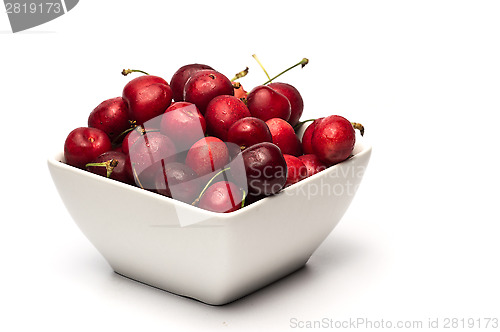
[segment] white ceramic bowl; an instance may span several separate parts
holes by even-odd
[[[177,294],[215,305],[226,304],[257,290],[301,268],[338,223],[350,204],[359,185],[370,158],[371,147],[358,137],[353,156],[349,159],[287,188],[277,195],[266,198],[232,213],[214,213],[145,190],[112,180],[67,165],[63,162],[63,152],[47,160],[51,175],[61,197],[69,212],[81,230],[104,257],[115,272],[146,284]]]

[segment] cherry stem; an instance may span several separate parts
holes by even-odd
[[[109,178],[113,171],[116,166],[118,165],[119,161],[115,159],[112,159],[105,162],[97,163],[89,163],[85,165],[85,167],[89,167],[93,166],[98,167],[106,167],[106,177]]]
[[[146,72],[141,70],[131,69],[123,69],[122,74],[124,76],[128,76],[126,75],[130,74],[134,72],[137,72],[142,73],[146,75],[150,75]]]
[[[307,63],[308,65],[309,60],[307,58],[303,58],[301,61],[294,65],[288,68],[280,73],[274,77],[269,79],[269,80],[262,84],[263,85],[265,85],[271,82],[275,79],[282,75],[283,74],[296,67],[300,65],[301,65],[302,69]]]
[[[122,140],[125,135],[136,128],[137,126],[138,125],[134,122],[136,121],[130,121],[132,127],[128,128],[122,132],[112,141],[112,145],[115,147],[120,145],[120,140]]]
[[[238,72],[231,80],[231,82],[233,82],[238,79],[246,76],[248,73],[249,68],[247,67],[242,71]]]
[[[256,54],[253,54],[252,56],[257,62],[264,72],[268,79],[269,80],[271,79],[269,75],[262,64],[258,58]]]
[[[352,124],[354,128],[355,129],[359,130],[361,135],[361,136],[365,136],[364,135],[365,130],[363,125],[359,123],[352,122]]]
[[[309,120],[305,120],[298,123],[293,127],[295,131],[299,130],[302,126],[303,125],[308,122],[314,121],[317,119],[307,119]]]
[[[214,175],[208,182],[200,194],[191,205],[195,206],[199,201],[205,192],[211,184],[215,179],[217,177],[224,172],[230,170],[230,167],[226,167],[228,168],[223,169]]]
[[[241,209],[242,208],[245,206],[245,202],[247,194],[245,190],[243,189],[242,188],[243,194],[241,205]]]
[[[136,171],[134,165],[135,167],[135,163],[132,163],[131,168],[132,168],[133,176],[136,182],[142,190],[143,188],[144,190],[144,187],[141,182]]]

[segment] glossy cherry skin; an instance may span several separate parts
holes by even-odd
[[[312,142],[311,142],[314,131],[317,125],[324,118],[319,118],[315,120],[306,128],[302,137],[302,142],[303,153],[306,154],[313,154]]]
[[[79,127],[70,132],[65,141],[64,148],[64,156],[67,164],[83,169],[85,165],[93,160],[103,153],[111,150],[112,148],[111,142],[107,134],[103,131],[97,128]]]
[[[170,105],[172,100],[172,91],[168,83],[163,79],[157,76],[150,75],[146,75],[135,78],[126,84],[124,88],[122,97],[127,102],[129,113],[129,118],[136,121],[138,125],[163,114]]]
[[[277,82],[268,84],[269,87],[278,92],[282,94],[289,100],[291,107],[291,114],[288,120],[292,127],[296,125],[299,121],[304,109],[304,104],[303,99],[301,95],[297,89],[291,85],[286,83]]]
[[[274,118],[280,118],[286,121],[290,118],[291,112],[291,106],[289,101],[285,96],[269,87],[268,86],[260,85],[251,90],[247,98],[247,105],[252,116],[260,119],[264,121]]]
[[[129,143],[129,156],[134,177],[138,185],[146,189],[154,189],[154,177],[160,167],[160,163],[162,160],[167,163],[177,161],[177,152],[174,143],[166,136],[158,132],[147,132],[137,138],[135,142],[131,145]]]
[[[98,164],[107,163],[112,164],[110,168],[112,172],[109,174],[109,178],[122,182],[129,184],[133,184],[135,182],[131,176],[132,173],[130,169],[131,165],[128,156],[122,152],[114,151],[107,151],[102,154],[95,159],[89,164]],[[95,174],[107,177],[108,173],[107,171],[106,164],[101,166],[86,166],[86,170]]]
[[[235,211],[241,208],[241,204],[243,197],[243,195],[239,187],[233,183],[228,181],[220,181],[213,184],[205,191],[200,200],[198,206],[203,209],[215,212],[226,213]]]
[[[184,101],[183,97],[184,87],[186,83],[193,74],[200,70],[208,69],[213,70],[213,68],[207,65],[201,64],[189,64],[181,67],[176,71],[172,77],[170,82],[170,86],[172,90],[173,96],[174,101]]]
[[[155,181],[155,188],[158,193],[190,204],[195,200],[202,191],[201,182],[197,180],[197,174],[188,166],[184,164],[176,162],[166,163],[162,162],[160,171],[156,174]]]
[[[248,190],[255,195],[263,195],[267,196],[278,193],[285,185],[287,177],[287,167],[286,162],[280,149],[272,143],[266,142],[262,142],[254,145],[244,150],[242,154],[248,186]],[[235,177],[240,176],[237,173]],[[233,167],[230,171],[233,172]]]
[[[99,104],[90,114],[88,118],[88,126],[91,127],[101,129],[109,136],[112,141],[131,126],[128,116],[128,106],[122,97],[118,97],[106,100]]]
[[[234,89],[230,80],[222,74],[214,70],[199,70],[191,76],[184,86],[184,93],[183,91],[184,100],[188,102],[194,103],[202,114],[205,114],[205,111],[208,104],[212,99],[220,95],[234,95]]]
[[[179,152],[188,150],[193,144],[205,136],[207,126],[205,119],[194,104],[186,102],[174,102],[165,112],[162,117],[160,125],[160,132],[172,139]]]
[[[289,186],[298,182],[307,177],[307,169],[303,162],[298,158],[294,156],[290,155],[284,154],[284,158],[286,162],[287,166],[287,177],[285,186]]]
[[[272,142],[272,136],[268,126],[263,120],[253,117],[245,117],[235,122],[229,129],[227,135],[227,141],[237,144],[242,150],[255,144],[263,142]]]
[[[316,155],[312,154],[308,154],[297,157],[299,158],[304,164],[307,170],[307,177],[311,176],[320,172],[326,169],[327,167]]]
[[[352,125],[348,120],[341,116],[336,115],[332,115],[325,118],[315,127],[311,142],[314,154],[324,163],[329,166],[345,160],[351,155],[355,144],[355,131]]]
[[[199,176],[203,176],[221,169],[229,163],[229,152],[227,146],[223,141],[215,137],[210,137],[210,136],[201,139],[194,144],[189,150],[187,154],[185,163],[195,171]]]
[[[230,127],[237,121],[243,118],[250,116],[250,112],[244,102],[234,96],[226,95],[221,95],[212,99],[207,106],[205,113],[205,117],[207,124],[207,129],[209,134],[219,138],[225,142],[227,139],[227,133]]]
[[[282,119],[278,118],[274,118],[266,121],[272,136],[273,143],[277,145],[281,150],[283,154],[287,154],[295,156],[300,156],[302,153],[302,145],[293,128],[289,123]]]

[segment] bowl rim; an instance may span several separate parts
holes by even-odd
[[[126,190],[131,190],[136,192],[141,195],[148,195],[152,198],[172,204],[180,204],[180,208],[196,209],[193,212],[206,214],[206,218],[216,217],[218,218],[229,219],[237,217],[245,213],[251,213],[252,210],[263,204],[267,201],[285,193],[294,190],[300,186],[305,186],[319,177],[323,177],[333,172],[342,165],[348,162],[351,162],[371,152],[372,146],[366,142],[365,138],[356,138],[355,149],[360,147],[359,151],[347,159],[337,164],[333,165],[322,171],[304,179],[281,190],[277,194],[263,198],[253,203],[235,211],[226,213],[209,211],[175,199],[144,189],[125,183],[98,175],[76,167],[69,165],[64,162],[64,151],[55,152],[47,161],[49,166],[63,169],[67,171],[75,172],[80,175],[88,177],[98,181],[104,181],[110,185],[120,187]]]

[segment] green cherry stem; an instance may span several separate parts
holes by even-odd
[[[200,194],[191,205],[195,206],[199,201],[205,192],[211,184],[215,179],[217,177],[224,172],[230,170],[230,167],[226,167],[228,168],[223,169],[214,175],[208,182]]]
[[[252,56],[257,62],[264,72],[268,79],[269,80],[271,79],[269,75],[262,64],[258,58],[256,54],[253,54]]]
[[[231,82],[233,82],[238,79],[244,77],[248,74],[249,68],[247,67],[242,71],[238,72],[231,80]]]
[[[307,65],[309,61],[307,58],[303,58],[301,61],[294,65],[288,68],[272,78],[271,77],[270,79],[261,85],[265,85],[271,82],[283,74],[296,67],[300,65],[301,65],[302,69],[305,65]]]
[[[85,167],[89,167],[93,166],[98,167],[106,167],[106,177],[109,178],[112,173],[114,169],[118,164],[119,163],[118,160],[114,159],[112,159],[105,162],[97,163],[89,163],[85,165]]]
[[[122,140],[126,134],[133,130],[137,127],[137,123],[136,125],[135,121],[131,121],[129,120],[130,124],[131,122],[131,126],[132,127],[128,128],[119,134],[112,142],[112,146],[115,147],[119,146],[120,145]]]
[[[299,130],[305,123],[314,121],[317,119],[307,119],[309,120],[305,120],[300,122],[296,124],[293,128],[295,131]]]
[[[150,75],[146,72],[141,70],[131,69],[123,69],[122,74],[124,76],[128,76],[126,75],[130,74],[134,72],[137,72],[142,73],[146,75]]]
[[[247,194],[245,190],[243,189],[242,188],[243,194],[241,205],[241,209],[242,208],[245,206],[245,202]]]

